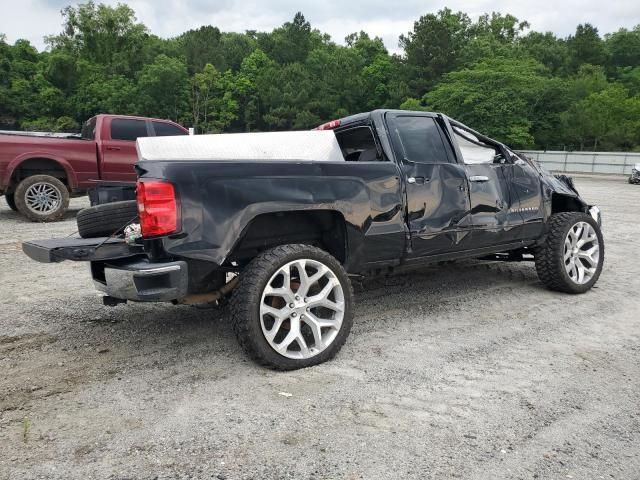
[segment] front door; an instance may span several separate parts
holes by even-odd
[[[510,186],[513,194],[519,203],[518,209],[523,222],[523,226],[518,238],[525,239],[530,239],[539,238],[542,233],[544,228],[543,219],[543,202],[541,186],[540,175],[536,169],[524,160],[518,157],[513,152],[507,152],[512,160]]]
[[[519,203],[510,188],[514,165],[506,155],[503,147],[499,144],[481,140],[472,132],[453,125],[453,135],[463,161],[469,182],[469,190],[471,213],[473,226],[472,243],[472,248],[480,248],[518,241],[522,228],[522,217],[519,210]]]
[[[469,236],[471,227],[466,177],[463,165],[456,163],[455,156],[443,132],[438,118],[432,114],[410,113],[387,113],[387,120],[395,153],[404,173],[407,201],[407,209],[406,216],[411,238],[409,257],[415,258],[461,250],[469,248]]]

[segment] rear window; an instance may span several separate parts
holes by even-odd
[[[134,141],[140,137],[148,137],[146,123],[144,120],[122,119],[113,119],[111,125],[111,139],[116,140]]]
[[[373,133],[369,126],[358,126],[335,132],[336,138],[346,161],[377,161],[382,160],[378,154],[378,151]]]
[[[81,138],[89,140],[95,140],[95,136],[96,124],[97,120],[95,116],[84,123],[81,133]]]
[[[168,123],[160,122],[155,122],[154,120],[153,125],[156,136],[167,136],[188,135],[185,131],[172,124]]]

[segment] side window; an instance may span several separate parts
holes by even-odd
[[[358,126],[335,132],[336,138],[346,161],[379,161],[383,159],[378,157],[378,151],[373,133],[369,126]]]
[[[155,132],[155,136],[168,136],[187,135],[187,132],[186,132],[174,125],[169,123],[159,122],[152,122]]]
[[[111,123],[111,138],[114,140],[119,140],[134,141],[140,137],[148,137],[146,123],[144,120],[122,119],[113,119]]]
[[[496,148],[481,141],[474,135],[467,131],[454,126],[453,129],[456,141],[460,149],[465,164],[480,164],[501,163],[499,150],[498,152]]]
[[[452,156],[448,155],[446,147],[435,119],[430,117],[418,116],[400,116],[392,119],[392,133],[396,154],[400,157],[406,160],[417,163],[450,163],[452,160]]]

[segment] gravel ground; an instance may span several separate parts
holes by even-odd
[[[72,234],[76,210],[88,204],[84,198],[71,201],[73,210],[65,221],[51,225],[28,223],[0,203],[0,478],[160,479],[175,478],[262,479],[396,479],[400,478],[527,479],[640,479],[640,323],[637,311],[639,290],[640,187],[620,181],[579,178],[576,183],[586,198],[603,209],[607,252],[604,272],[596,288],[585,295],[573,296],[546,291],[538,281],[533,264],[467,262],[370,282],[357,293],[356,323],[344,348],[334,361],[301,371],[277,374],[248,362],[236,343],[225,312],[184,306],[130,304],[103,308],[83,263],[37,264],[21,253],[19,241]]]

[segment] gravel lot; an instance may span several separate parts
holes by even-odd
[[[302,371],[275,373],[248,362],[237,344],[224,311],[183,306],[131,304],[104,308],[91,283],[85,263],[37,264],[21,253],[20,240],[72,234],[77,210],[88,204],[86,199],[75,199],[66,221],[50,225],[28,223],[0,202],[0,478],[81,478],[356,479],[441,478],[640,479],[640,336],[639,293],[640,188],[619,180],[579,178],[576,183],[586,198],[603,209],[607,252],[604,271],[596,289],[575,297],[546,291],[538,281],[533,264],[466,262],[371,282],[357,292],[356,322],[348,342],[334,361]]]

